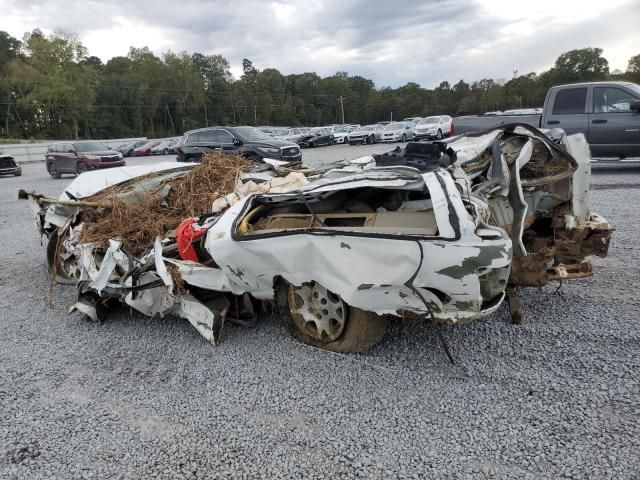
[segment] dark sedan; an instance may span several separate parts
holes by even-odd
[[[131,142],[123,144],[117,147],[116,150],[120,152],[124,157],[130,156],[133,154],[133,150],[137,148],[142,146],[148,142],[148,140],[138,140],[140,141]]]
[[[335,142],[333,135],[329,129],[316,129],[310,131],[305,135],[301,136],[297,143],[303,148],[313,148],[325,145],[333,145]]]

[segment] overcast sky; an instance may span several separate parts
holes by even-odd
[[[113,56],[126,55],[130,46],[147,46],[158,55],[167,50],[223,54],[230,62],[235,76],[240,75],[242,58],[249,58],[257,68],[275,67],[284,74],[314,71],[323,76],[343,71],[371,78],[377,86],[399,86],[412,81],[431,88],[444,79],[454,83],[461,78],[470,81],[485,78],[511,78],[515,69],[522,73],[548,69],[560,53],[589,46],[602,48],[611,68],[625,70],[629,56],[640,53],[640,0],[534,0],[530,2],[507,0],[446,1],[424,0],[301,0],[272,2],[259,0],[210,1],[184,0],[177,2],[166,0],[47,0],[0,0],[0,28],[19,38],[36,27],[47,33],[62,29],[76,33],[90,52],[106,61]]]

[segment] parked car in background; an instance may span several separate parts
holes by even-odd
[[[126,164],[121,153],[108,147],[101,142],[89,141],[81,142],[60,142],[52,144],[48,149],[45,155],[46,167],[48,173],[55,179],[60,178],[62,174],[79,174],[90,170],[124,166]]]
[[[271,132],[270,135],[278,139],[282,140],[286,140],[295,142],[303,135],[303,131],[299,128],[280,128],[282,129],[277,129]]]
[[[132,156],[134,149],[139,147],[143,145],[149,141],[147,140],[140,140],[138,141],[130,142],[120,145],[115,149],[120,152],[124,157]]]
[[[425,138],[432,139],[441,139],[452,135],[452,118],[447,115],[441,115],[439,116],[433,116],[427,117],[419,121],[418,122],[414,130],[415,139]]]
[[[13,156],[5,155],[1,149],[0,151],[0,176],[10,175],[15,176],[21,176],[21,166],[17,164]]]
[[[633,156],[640,156],[640,86],[629,82],[610,81],[606,82],[591,82],[554,86],[547,92],[542,113],[526,115],[466,116],[453,118],[457,135],[473,131],[482,131],[498,125],[514,123],[524,123],[538,128],[551,129],[560,128],[568,135],[582,132],[587,139],[593,156],[614,157],[623,158]]]
[[[380,138],[379,136],[381,142],[405,142],[413,138],[413,129],[412,122],[394,122],[387,125],[381,133]]]
[[[330,129],[326,127],[312,129],[302,136],[302,137],[298,143],[301,147],[305,148],[313,148],[321,146],[332,145],[334,144],[334,138],[332,133]]]
[[[413,122],[417,124],[419,120],[420,120],[424,117],[408,117],[401,120],[404,122]]]
[[[348,136],[348,142],[350,145],[363,144],[371,144],[376,143],[377,139],[376,138],[376,134],[383,131],[385,127],[384,125],[374,124],[370,125],[366,125],[358,128],[350,132]]]
[[[152,140],[154,141],[148,141],[144,144],[141,146],[134,149],[132,155],[135,156],[146,156],[151,154],[151,149],[158,145],[160,142],[156,140]]]
[[[358,128],[354,126],[339,126],[333,131],[333,135],[335,143],[348,143],[348,135]]]
[[[175,153],[175,149],[170,148],[177,143],[175,139],[169,139],[160,142],[155,146],[151,148],[151,155],[167,155],[173,153]]]
[[[291,141],[277,139],[256,128],[248,126],[230,127],[209,127],[186,132],[178,144],[176,151],[178,161],[197,161],[206,153],[217,151],[240,154],[255,161],[260,161],[267,158],[294,163],[301,162],[301,154],[300,147]]]
[[[171,154],[175,154],[177,146],[181,139],[181,137],[177,138],[174,138],[171,142],[167,148],[168,148],[168,153]]]
[[[379,121],[381,122],[377,122],[377,124],[382,125],[387,125],[394,122],[389,121]]]

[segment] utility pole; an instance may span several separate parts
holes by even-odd
[[[341,95],[338,99],[341,105],[342,123],[343,124],[345,124],[344,110],[344,106],[343,103],[344,97]]]

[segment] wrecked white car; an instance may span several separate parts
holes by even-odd
[[[58,279],[78,284],[78,302],[72,307],[97,319],[115,300],[148,315],[175,315],[187,319],[209,342],[218,343],[225,320],[247,322],[262,302],[290,312],[295,335],[306,343],[336,351],[364,351],[384,336],[387,321],[395,317],[425,318],[441,324],[461,324],[493,313],[507,296],[514,321],[524,318],[517,297],[517,288],[592,275],[587,255],[606,255],[612,230],[604,219],[589,210],[590,160],[588,145],[582,135],[565,136],[562,131],[543,133],[526,125],[512,125],[432,143],[409,143],[405,149],[326,166],[315,170],[269,162],[271,166],[245,169],[235,182],[235,192],[208,191],[214,201],[208,210],[181,214],[185,220],[152,237],[147,231],[145,248],[133,248],[131,226],[107,239],[88,235],[98,225],[118,225],[117,204],[154,209],[154,217],[176,215],[176,195],[205,195],[201,190],[184,191],[185,186],[212,174],[206,165],[158,164],[151,167],[129,167],[81,174],[58,200],[21,192],[34,200],[40,230],[50,238],[48,252],[49,266]]]

